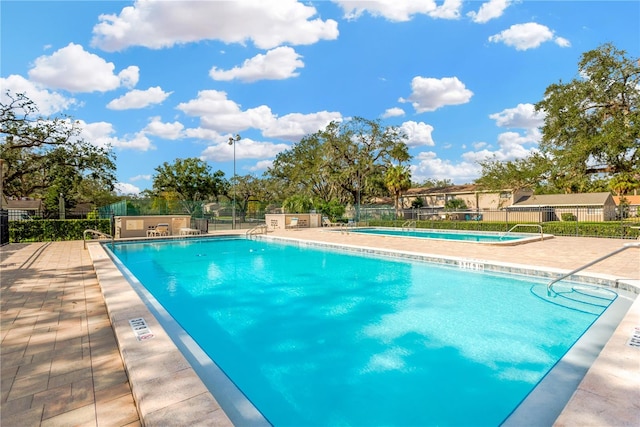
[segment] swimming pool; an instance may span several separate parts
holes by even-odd
[[[348,228],[349,233],[356,233],[389,236],[444,240],[506,245],[518,244],[538,240],[551,237],[550,235],[541,236],[540,234],[524,233],[485,232],[471,231],[421,229],[409,228],[369,227]],[[344,232],[344,230],[331,230],[335,232],[339,231]]]
[[[552,306],[531,293],[545,283],[522,278],[437,267],[420,262],[351,255],[303,247],[243,240],[200,241],[115,245],[116,254],[275,425],[354,425],[459,424],[498,425],[577,338],[598,315]],[[196,308],[204,304],[213,304],[200,313]],[[530,359],[521,359],[522,354],[531,352]],[[473,301],[482,301],[479,308],[473,308]]]

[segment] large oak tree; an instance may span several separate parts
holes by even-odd
[[[614,184],[624,179],[626,188],[638,188],[640,184],[640,62],[638,58],[631,58],[610,44],[605,44],[595,49],[584,53],[578,65],[578,72],[576,78],[567,83],[560,82],[549,85],[544,94],[544,99],[535,105],[536,110],[545,114],[539,151],[526,158],[503,163],[491,158],[481,163],[483,173],[477,183],[494,188],[518,188],[525,186],[551,191],[570,192],[582,192],[595,191],[602,188],[602,181],[615,179]]]
[[[551,158],[551,178],[557,185],[569,190],[580,183],[586,175],[602,173],[612,176],[622,173],[640,173],[640,64],[637,59],[628,58],[625,51],[619,50],[609,43],[584,54],[578,65],[578,77],[570,82],[553,84],[546,89],[543,100],[536,104],[536,110],[545,112],[540,150]]]
[[[7,196],[24,197],[37,197],[52,200],[51,204],[56,206],[58,196],[61,192],[68,203],[67,207],[73,205],[81,187],[91,181],[90,187],[109,192],[113,190],[115,181],[115,157],[109,146],[99,146],[82,138],[80,124],[69,117],[63,116],[51,118],[41,116],[35,103],[24,94],[7,91],[0,102],[0,132],[2,136],[0,143],[0,158],[4,160],[5,168],[3,190]]]

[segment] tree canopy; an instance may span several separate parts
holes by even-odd
[[[220,195],[228,193],[229,184],[224,178],[224,173],[219,170],[212,173],[209,164],[197,158],[187,158],[185,159],[176,159],[172,165],[166,162],[155,168],[156,173],[152,179],[153,192],[158,196],[162,195],[166,198],[176,197],[188,212],[193,212],[205,201],[217,199]]]
[[[90,187],[98,191],[110,192],[114,189],[115,175],[115,156],[109,147],[98,146],[80,137],[81,129],[78,122],[66,116],[51,118],[46,118],[39,115],[37,105],[23,93],[15,94],[7,91],[0,104],[0,130],[3,138],[0,144],[0,156],[5,162],[7,166],[4,176],[4,191],[7,196],[24,197],[40,197],[55,200],[52,204],[56,205],[58,196],[61,192],[66,200],[76,198],[82,187]]]
[[[610,180],[622,175],[626,184],[617,188],[638,188],[640,184],[640,62],[638,58],[629,58],[625,51],[619,50],[609,43],[584,53],[579,61],[577,77],[567,83],[560,82],[552,84],[546,89],[543,99],[535,105],[536,111],[545,113],[538,151],[527,158],[503,163],[490,159],[481,163],[483,170],[482,176],[477,182],[486,186],[519,187],[525,185],[536,188],[545,188],[549,191],[575,192],[594,191],[602,186],[602,179]]]
[[[384,182],[384,173],[395,163],[407,162],[411,157],[405,142],[406,136],[397,127],[383,127],[379,121],[357,117],[345,122],[332,122],[326,128],[304,138],[290,149],[280,153],[266,174],[270,178],[284,183],[285,197],[295,194],[301,194],[326,203],[336,200],[342,204],[350,203],[355,204],[377,195],[387,194]]]
[[[628,58],[625,51],[618,50],[612,44],[605,44],[597,49],[584,53],[578,65],[579,77],[566,84],[560,83],[550,85],[546,90],[544,99],[536,104],[536,110],[545,112],[540,150],[552,158],[552,180],[569,189],[589,174],[604,173],[612,175],[632,172],[640,174],[640,64],[637,59]]]

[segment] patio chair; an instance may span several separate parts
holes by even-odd
[[[169,236],[169,224],[167,223],[160,223],[156,226],[155,231],[155,235],[158,236]]]
[[[323,217],[322,222],[323,226],[330,227],[336,226],[340,226],[342,224],[333,222],[327,217]]]
[[[298,219],[297,217],[293,217],[292,219],[291,217],[290,223],[285,226],[286,229],[298,229]]]

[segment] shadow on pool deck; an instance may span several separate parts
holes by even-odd
[[[106,286],[101,289],[94,268],[105,268],[106,259],[92,260],[78,241],[8,245],[0,248],[2,360],[1,426],[52,425],[139,426],[142,418],[147,425],[230,425],[213,398],[198,386],[193,387],[190,367],[184,365],[182,357],[164,348],[171,346],[159,324],[151,317],[147,318],[155,335],[154,353],[144,355],[131,339],[131,328],[126,320],[143,310],[124,287],[110,293]],[[627,345],[635,329],[640,327],[640,299],[637,299],[583,380],[555,424],[561,426],[640,425],[640,349]],[[630,242],[615,239],[559,238],[512,247],[499,247],[456,242],[424,241],[331,233],[318,229],[274,232],[273,236],[485,260],[497,262],[539,266],[568,271]],[[589,274],[615,276],[638,288],[640,281],[640,249],[631,249],[586,270]],[[113,269],[103,271],[100,281],[116,281],[118,287],[124,284]],[[181,382],[192,391],[179,391]],[[153,362],[156,369],[151,370],[146,362]],[[170,381],[162,380],[163,372]]]

